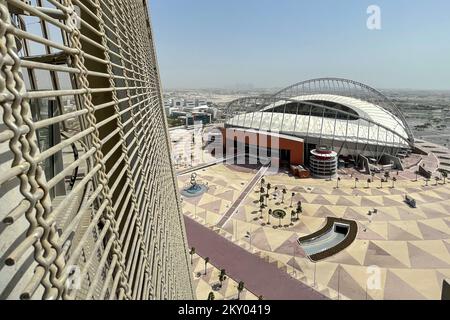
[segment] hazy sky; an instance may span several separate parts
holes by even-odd
[[[162,79],[164,88],[191,88],[234,87],[239,84],[250,84],[256,87],[283,87],[293,83],[311,78],[328,76],[349,78],[380,88],[441,89],[450,89],[450,0],[244,0],[149,0]],[[374,4],[381,8],[381,30],[368,30],[366,23],[368,18],[367,7]]]

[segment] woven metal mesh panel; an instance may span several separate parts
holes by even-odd
[[[185,234],[174,173],[171,164],[167,126],[162,105],[161,90],[151,27],[145,0],[57,0],[40,1],[0,0],[0,188],[1,194],[0,225],[0,298],[45,299],[191,299],[193,295]]]

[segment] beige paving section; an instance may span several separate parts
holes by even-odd
[[[415,175],[409,171],[399,173],[393,187],[392,179],[381,187],[379,175],[367,188],[366,177],[362,177],[355,188],[354,176],[343,176],[338,189],[337,182],[312,179],[297,179],[285,173],[265,177],[272,186],[268,203],[270,209],[282,208],[289,214],[281,221],[282,227],[274,229],[279,223],[278,219],[270,218],[271,225],[266,225],[269,219],[266,208],[260,220],[259,203],[259,185],[255,186],[237,212],[219,232],[225,237],[270,260],[279,262],[279,267],[291,272],[296,271],[296,276],[299,280],[328,292],[329,296],[336,299],[339,290],[339,298],[362,299],[440,299],[442,280],[450,277],[450,184],[433,180],[427,183],[422,178],[415,182]],[[183,203],[184,213],[192,216],[197,206],[196,220],[213,227],[231,202],[239,193],[246,181],[252,178],[254,171],[231,166],[218,165],[198,174],[210,185],[210,192],[198,198],[187,199]],[[303,253],[293,249],[298,238],[322,228],[327,216],[344,218],[357,221],[359,228],[357,238],[351,246],[334,256],[314,264]],[[290,205],[292,192],[296,193],[291,202],[302,201],[303,211],[298,222],[291,224]],[[417,200],[417,208],[413,209],[403,202],[405,193]],[[280,195],[274,196],[275,187],[288,190],[283,204]],[[252,247],[245,236],[247,232],[251,233]],[[376,208],[379,213],[369,216],[368,211]],[[378,280],[373,281],[374,274]]]
[[[205,260],[195,253],[192,258],[193,282],[195,293],[198,300],[207,300],[210,292],[213,292],[215,300],[236,300],[238,295],[238,289],[237,291],[238,283],[234,280],[227,276],[220,287],[219,274],[220,276],[220,269],[210,263],[206,264],[206,275],[205,272]],[[248,290],[244,288],[240,295],[240,300],[258,300],[257,296]]]

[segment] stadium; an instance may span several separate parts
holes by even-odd
[[[414,150],[414,136],[403,115],[393,102],[380,92],[366,85],[350,80],[334,78],[321,78],[301,82],[288,87],[270,96],[248,97],[233,101],[227,106],[225,128],[232,129],[234,136],[257,135],[258,144],[262,141],[261,136],[268,137],[275,134],[280,138],[280,160],[293,165],[309,165],[319,156],[319,160],[336,164],[336,168],[316,174],[322,176],[334,175],[337,165],[356,165],[369,171],[381,166],[389,166],[394,169],[402,169],[401,159]],[[224,141],[230,142],[229,129],[225,135]],[[249,141],[256,139],[249,139],[243,142],[248,147]],[[320,154],[327,154],[322,160]],[[235,144],[240,142],[235,137]]]

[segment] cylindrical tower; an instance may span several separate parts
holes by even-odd
[[[313,176],[319,178],[329,178],[334,177],[337,173],[337,168],[338,158],[337,153],[324,146],[321,146],[316,149],[312,150],[311,153],[309,164],[310,169]]]

